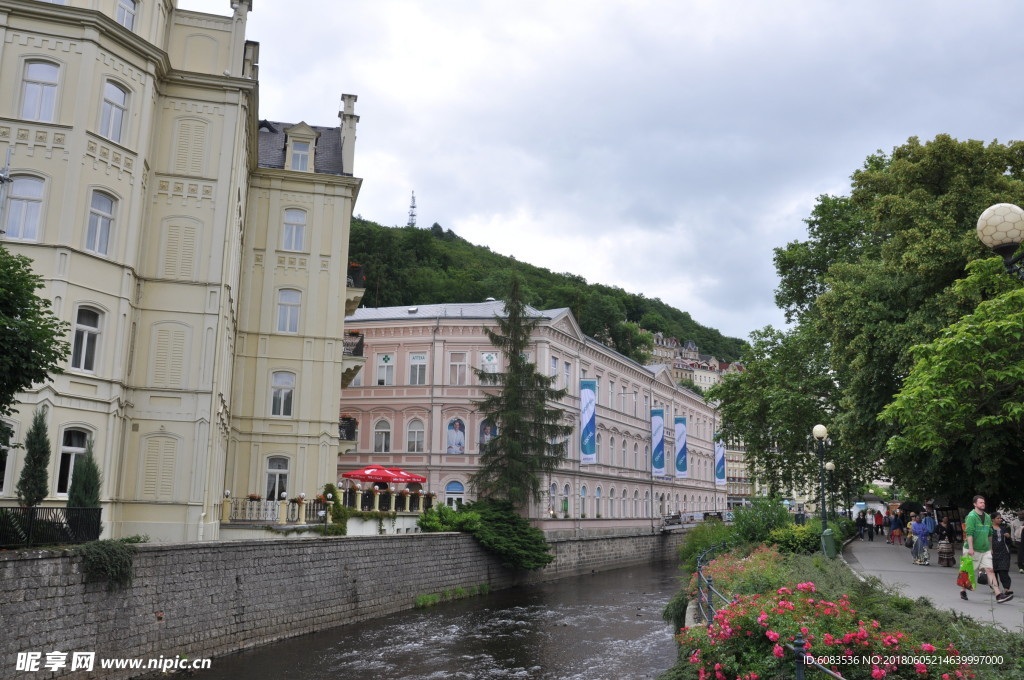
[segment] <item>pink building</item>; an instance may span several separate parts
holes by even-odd
[[[714,485],[713,437],[716,411],[698,395],[674,383],[668,366],[642,366],[583,334],[568,308],[542,311],[528,308],[529,314],[540,319],[530,354],[536,366],[569,392],[560,405],[573,432],[568,443],[568,458],[560,470],[543,480],[544,498],[529,509],[529,516],[550,535],[648,532],[661,526],[661,515],[726,511],[726,487]],[[487,339],[483,329],[495,326],[495,315],[504,313],[502,301],[360,309],[346,319],[346,328],[364,334],[364,368],[342,392],[342,419],[356,431],[343,437],[337,475],[373,463],[398,466],[428,477],[423,490],[436,493],[439,501],[451,504],[475,499],[468,480],[476,468],[481,443],[494,434],[494,426],[475,410],[474,402],[482,396],[482,388],[472,369],[504,371],[503,359]],[[580,380],[596,381],[596,464],[580,464]],[[661,409],[665,425],[665,475],[652,475],[651,409]],[[675,470],[674,417],[687,418],[687,478],[678,478]]]

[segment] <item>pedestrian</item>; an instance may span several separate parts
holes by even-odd
[[[984,570],[995,593],[996,602],[1000,604],[1008,602],[1013,598],[1012,594],[1004,593],[996,580],[992,562],[992,554],[990,537],[992,533],[992,522],[990,517],[985,511],[985,496],[975,495],[972,502],[973,508],[966,518],[964,529],[965,547],[965,555],[971,556],[976,570]],[[965,587],[961,589],[961,599],[968,600]]]
[[[935,532],[936,526],[934,518],[930,512],[925,512],[921,522],[925,525],[927,534],[928,544],[928,548],[933,548],[933,535]]]
[[[865,514],[862,510],[861,512],[859,512],[855,521],[855,525],[857,530],[857,537],[860,541],[864,539],[864,535],[866,524]]]
[[[883,533],[886,537],[886,542],[891,544],[891,512],[887,510],[883,519]]]
[[[875,533],[879,535],[883,535],[883,517],[880,511],[876,510],[874,517]]]
[[[949,522],[948,517],[943,516],[937,528],[938,546],[938,565],[944,567],[955,567],[955,562],[953,543],[956,535],[955,529]]]
[[[992,540],[992,564],[993,570],[1005,594],[1012,596],[1011,581],[1009,574],[1010,564],[1010,547],[1012,543],[1010,536],[1010,528],[1004,523],[1001,513],[995,512],[992,516],[993,533]],[[995,585],[994,578],[991,585]]]
[[[914,559],[914,564],[925,566],[929,565],[928,538],[927,526],[917,514],[911,512],[910,519],[910,530],[913,536],[912,555]]]
[[[902,545],[904,524],[900,511],[896,509],[891,520],[891,533],[892,543],[895,545]]]
[[[874,535],[875,531],[874,524],[874,517],[870,510],[865,510],[865,531],[867,538],[870,542],[874,542]]]

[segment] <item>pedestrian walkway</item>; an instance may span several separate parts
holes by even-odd
[[[974,591],[968,591],[968,601],[960,600],[960,589],[955,583],[959,567],[937,567],[937,550],[930,550],[931,566],[914,565],[910,549],[903,546],[887,544],[884,538],[876,536],[873,542],[854,539],[844,547],[843,557],[858,573],[876,576],[884,583],[898,587],[904,596],[911,598],[926,597],[939,609],[952,610],[968,615],[979,622],[996,623],[1011,631],[1024,632],[1024,575],[1016,570],[1016,556],[1012,556],[1011,589],[1015,591],[1014,599],[1004,604],[996,604],[993,592],[988,586],[977,586]],[[962,552],[959,548],[955,553],[957,566]]]

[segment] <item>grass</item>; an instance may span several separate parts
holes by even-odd
[[[465,588],[460,586],[453,589],[447,589],[439,593],[420,594],[416,596],[414,603],[416,608],[424,608],[432,606],[444,601],[451,601],[481,595],[487,595],[490,591],[490,586],[486,583]]]

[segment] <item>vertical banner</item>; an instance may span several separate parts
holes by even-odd
[[[596,398],[597,380],[580,380],[580,389],[581,413],[580,464],[592,464],[597,462],[596,447]]]
[[[686,437],[687,431],[687,421],[686,417],[677,417],[675,419],[675,464],[676,478],[688,478],[688,453]]]
[[[651,461],[652,465],[652,474],[655,476],[665,476],[664,439],[664,409],[651,409],[651,422],[652,442],[653,448]]]
[[[726,472],[725,449],[724,443],[716,440],[715,443],[715,485],[722,486],[726,485]]]

